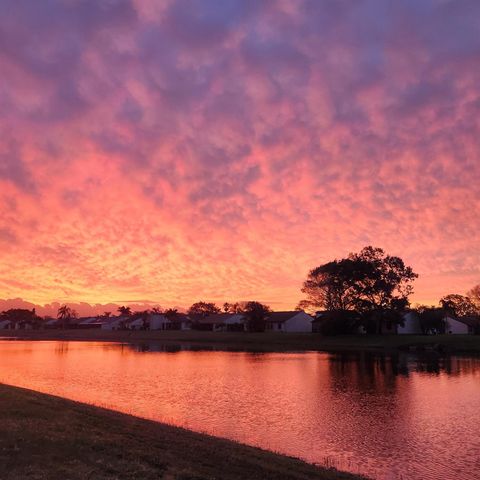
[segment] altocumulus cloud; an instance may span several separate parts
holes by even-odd
[[[9,1],[0,3],[0,241],[2,245],[0,272],[1,296],[41,303],[70,300],[104,304],[115,298],[150,298],[164,305],[186,305],[199,298],[226,300],[257,298],[279,307],[292,307],[299,298],[299,286],[309,268],[372,243],[401,256],[421,274],[415,298],[432,302],[452,290],[462,292],[479,280],[480,119],[480,38],[477,31],[480,5],[477,1],[444,1],[388,2],[373,0],[355,2],[210,0],[172,1]]]

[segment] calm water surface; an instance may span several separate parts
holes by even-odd
[[[382,479],[480,480],[480,359],[455,357],[426,363],[413,356],[382,357],[369,354],[339,355],[320,353],[243,353],[212,351],[182,351],[168,352],[159,346],[138,347],[106,343],[0,341],[0,382],[24,387],[102,406],[228,438],[303,458],[311,462],[330,465]]]

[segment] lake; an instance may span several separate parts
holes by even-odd
[[[33,389],[212,434],[302,458],[310,462],[368,475],[377,479],[480,480],[480,358],[421,358],[407,353],[393,357],[373,354],[283,353],[254,353],[199,350],[195,351],[157,345],[128,345],[94,342],[37,342],[0,340],[0,382]]]

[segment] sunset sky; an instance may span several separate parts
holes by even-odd
[[[184,307],[199,299],[221,302],[256,299],[278,309],[293,308],[301,298],[300,286],[311,268],[371,244],[403,258],[419,274],[412,302],[435,303],[446,293],[463,293],[480,281],[480,2],[476,0],[335,1],[309,0],[130,0],[0,0],[0,299],[20,298],[37,305],[63,302],[155,304]],[[0,306],[23,304],[17,299]]]

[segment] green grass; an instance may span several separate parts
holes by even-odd
[[[143,479],[186,480],[220,479],[224,480],[297,479],[355,479],[360,477],[314,466],[292,458],[225,440],[83,404],[27,390],[0,384],[0,478],[4,480],[18,479]]]
[[[311,350],[336,352],[343,351],[377,351],[392,352],[398,350],[438,348],[443,352],[460,353],[480,353],[480,335],[439,335],[433,336],[411,335],[358,335],[325,337],[319,334],[308,333],[302,334],[270,333],[219,332],[185,331],[104,331],[103,330],[60,330],[16,331],[0,330],[0,337],[21,338],[36,340],[64,340],[109,341],[138,343],[145,342],[154,342],[175,345],[186,345],[224,349],[268,351],[300,351]]]

